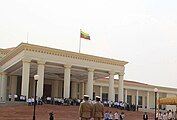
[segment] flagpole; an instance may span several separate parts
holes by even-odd
[[[27,32],[27,44],[28,42],[29,32]]]
[[[81,46],[81,36],[80,35],[80,37],[79,46],[79,52],[80,54]],[[80,34],[81,35],[81,29],[80,30]]]

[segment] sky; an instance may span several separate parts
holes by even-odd
[[[0,48],[6,48],[18,46],[22,42],[26,42],[39,45],[77,52],[79,51],[80,29],[90,34],[91,40],[89,41],[82,39],[81,44],[81,53],[95,55],[114,59],[127,61],[129,62],[125,67],[125,79],[154,85],[177,88],[177,6],[177,0],[0,0]],[[26,37],[28,32],[28,38]]]

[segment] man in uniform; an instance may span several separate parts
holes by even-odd
[[[96,96],[96,102],[93,106],[93,116],[94,120],[103,120],[104,116],[104,107],[102,103],[100,101],[100,97],[98,96]]]
[[[89,96],[88,95],[84,95],[84,99],[83,102],[81,102],[79,109],[79,116],[81,119],[82,120],[90,120],[92,117],[92,111],[93,113],[92,109],[93,110],[91,103],[87,100],[89,100]]]

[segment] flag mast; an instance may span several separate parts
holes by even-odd
[[[80,35],[79,48],[79,52],[80,54],[81,46],[81,28],[80,31]]]
[[[27,40],[27,44],[28,42],[29,32],[27,32],[27,39],[26,37]]]

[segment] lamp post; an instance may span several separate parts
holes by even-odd
[[[37,82],[39,78],[39,75],[34,75],[35,85],[35,92],[34,101],[34,105],[33,116],[33,120],[35,120],[35,115],[36,103],[36,96],[37,86]]]
[[[156,88],[154,88],[155,98],[155,120],[156,120],[156,116],[157,104],[157,95],[158,89]]]

